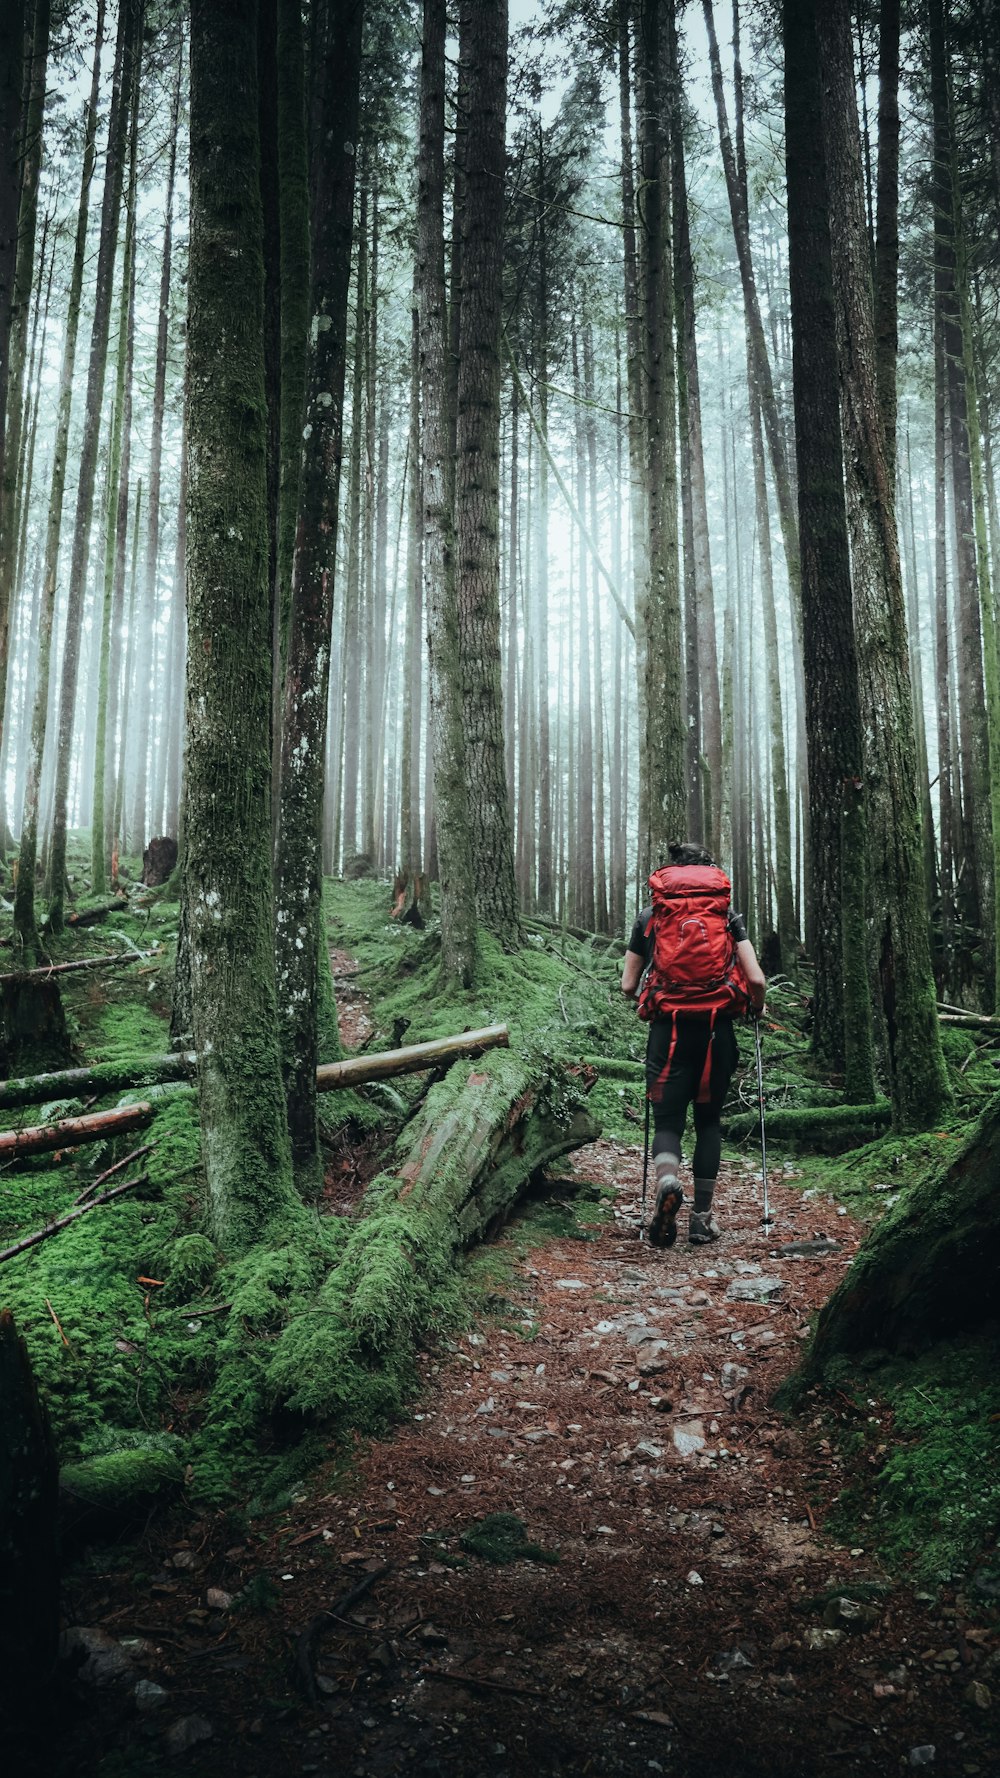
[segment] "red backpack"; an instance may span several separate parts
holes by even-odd
[[[647,933],[653,932],[653,951],[639,999],[638,1016],[650,1021],[679,1011],[743,1013],[749,1004],[747,986],[728,924],[732,885],[723,871],[715,866],[665,866],[649,877],[653,910]]]

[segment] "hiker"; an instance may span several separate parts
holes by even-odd
[[[693,1103],[696,1138],[693,1157],[694,1199],[689,1221],[688,1242],[701,1245],[717,1240],[720,1232],[711,1210],[721,1154],[721,1113],[738,1054],[733,1022],[737,1013],[759,1018],[763,1012],[767,983],[741,917],[730,908],[731,882],[703,847],[687,842],[669,846],[670,863],[650,875],[651,902],[635,920],[625,959],[620,989],[626,997],[638,999],[639,1016],[650,1021],[646,1060],[647,1093],[654,1120],[653,1160],[656,1192],[648,1239],[656,1246],[672,1247],[684,1194],[677,1178],[688,1106]]]

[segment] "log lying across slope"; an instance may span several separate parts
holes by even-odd
[[[534,1173],[556,1158],[595,1139],[600,1128],[587,1110],[578,1081],[547,1058],[497,1049],[473,1064],[458,1062],[430,1092],[399,1138],[393,1164],[369,1185],[341,1260],[324,1284],[316,1311],[294,1320],[281,1336],[271,1369],[271,1383],[294,1408],[331,1412],[358,1398],[363,1372],[381,1371],[383,1400],[389,1406],[400,1367],[406,1364],[415,1340],[433,1315],[439,1293],[452,1282],[457,1255],[503,1222]]]
[[[99,1095],[162,1083],[192,1080],[198,1064],[195,1052],[186,1051],[40,1074],[0,1081],[0,1111],[86,1093]],[[501,1024],[430,1042],[356,1056],[317,1068],[317,1090],[321,1092],[445,1066],[462,1057],[474,1056],[509,1043],[508,1027]]]

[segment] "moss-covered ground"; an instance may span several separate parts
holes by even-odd
[[[190,1493],[215,1502],[237,1494],[272,1500],[316,1460],[337,1450],[336,1427],[289,1407],[278,1352],[292,1320],[338,1314],[322,1287],[349,1247],[351,1218],[311,1213],[308,1237],[233,1265],[207,1240],[202,1215],[197,1107],[192,1089],[162,1088],[150,1132],[18,1166],[0,1177],[0,1243],[12,1241],[66,1210],[90,1180],[142,1142],[156,1145],[145,1162],[149,1186],[91,1214],[2,1268],[0,1293],[27,1339],[64,1462],[87,1461],[119,1450],[162,1451],[181,1462]],[[470,993],[442,995],[438,936],[392,922],[386,885],[365,881],[326,887],[329,941],[356,956],[375,1029],[370,1048],[423,1040],[506,1019],[513,1047],[597,1068],[588,1103],[609,1136],[636,1144],[642,1140],[644,1030],[618,993],[620,957],[555,931],[532,930],[524,950],[512,958],[484,938],[478,984]],[[995,1347],[971,1340],[852,1383],[845,1370],[835,1387],[887,1403],[892,1434],[875,1439],[863,1487],[843,1499],[844,1520],[873,1526],[886,1556],[929,1575],[958,1572],[996,1535],[1000,1493],[990,1478],[998,1412]],[[156,954],[113,970],[66,978],[62,993],[76,1062],[160,1054],[168,1048],[171,981],[178,908],[165,892],[133,893],[124,909],[49,942],[54,962],[129,948]],[[994,1041],[951,1029],[943,1037],[956,1105],[939,1130],[903,1137],[893,1134],[837,1155],[795,1155],[801,1190],[831,1195],[872,1220],[950,1157],[972,1117],[998,1088]],[[585,1238],[601,1204],[542,1200],[530,1204],[499,1241],[476,1250],[437,1286],[412,1336],[445,1336],[476,1310],[498,1314],[526,1340],[533,1335],[509,1284],[519,1246],[555,1235]],[[820,1107],[839,1103],[842,1083],[816,1069],[809,1053],[806,992],[780,983],[770,995],[764,1066],[768,1108]],[[372,1430],[398,1411],[416,1384],[413,1342],[396,1342],[391,1364],[360,1363],[345,1333],[338,1424]],[[321,1121],[328,1141],[343,1140],[344,1123],[391,1141],[402,1117],[426,1089],[426,1076],[395,1082],[400,1101],[393,1114],[384,1094],[325,1095]],[[733,1086],[732,1111],[753,1110],[752,1044],[742,1037],[743,1064]],[[42,1121],[34,1107],[6,1118],[7,1125]]]

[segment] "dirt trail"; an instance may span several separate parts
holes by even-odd
[[[575,1158],[576,1175],[617,1189],[613,1215],[584,1240],[552,1240],[519,1263],[515,1313],[425,1357],[425,1386],[407,1425],[358,1453],[354,1475],[331,1493],[312,1487],[265,1540],[256,1526],[242,1545],[216,1520],[190,1527],[179,1565],[158,1530],[150,1556],[165,1563],[152,1596],[128,1605],[127,1577],[107,1577],[116,1636],[142,1625],[135,1671],[168,1689],[163,1713],[119,1718],[113,1739],[162,1749],[164,1731],[192,1716],[210,1724],[213,1738],[184,1756],[187,1772],[259,1778],[281,1773],[427,1774],[429,1778],[658,1773],[729,1776],[898,1771],[915,1747],[934,1745],[937,1774],[992,1772],[983,1713],[962,1700],[982,1648],[969,1645],[951,1620],[898,1591],[879,1601],[874,1628],[831,1634],[821,1616],[822,1596],[846,1583],[885,1579],[867,1551],[839,1549],[822,1535],[823,1517],[843,1478],[818,1424],[791,1431],[768,1405],[776,1384],[795,1364],[808,1317],[836,1283],[860,1234],[827,1198],[807,1198],[777,1170],[770,1176],[774,1231],[762,1230],[759,1179],[748,1162],[726,1168],[717,1200],[723,1238],[710,1249],[686,1244],[686,1214],[675,1249],[658,1253],[635,1239],[642,1162],[635,1150],[601,1141]],[[475,1519],[512,1512],[556,1562],[522,1559],[502,1568],[463,1553],[459,1538]],[[367,1575],[378,1575],[365,1599],[326,1621],[315,1646],[318,1701],[305,1704],[295,1674],[297,1632]],[[205,1609],[207,1587],[234,1594],[263,1571],[278,1592],[271,1611],[232,1617]],[[822,1256],[782,1254],[782,1243],[836,1241]]]

